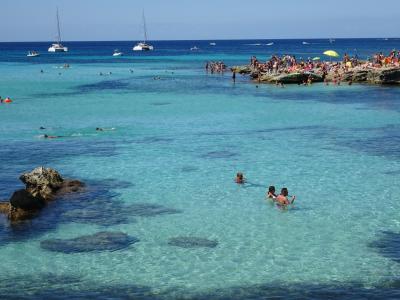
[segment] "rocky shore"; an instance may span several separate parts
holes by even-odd
[[[59,197],[65,194],[79,191],[84,188],[84,184],[77,180],[71,180],[63,179],[58,172],[50,168],[38,167],[32,171],[21,175],[20,180],[26,185],[25,189],[21,189],[14,192],[8,202],[0,202],[0,213],[7,215],[11,222],[19,221],[32,218],[38,214],[42,208],[46,206],[48,202],[54,201]]]
[[[346,70],[331,71],[325,74],[318,68],[313,69],[305,72],[284,72],[272,73],[260,71],[249,65],[242,66],[233,66],[230,71],[240,74],[248,75],[257,82],[265,83],[301,84],[305,82],[311,77],[312,82],[334,82],[339,79],[342,82],[348,82],[372,84],[391,85],[400,85],[400,67],[394,66],[376,68],[372,67],[370,68],[358,67],[350,68]]]

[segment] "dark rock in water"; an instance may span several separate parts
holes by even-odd
[[[85,184],[82,182],[78,180],[64,180],[62,184],[60,186],[56,194],[57,194],[57,196],[66,194],[79,192],[83,190],[85,188]]]
[[[66,212],[61,215],[62,221],[86,223],[107,226],[132,223],[136,222],[135,217],[154,217],[159,215],[163,215],[180,213],[182,211],[155,204],[139,203],[137,204],[125,205],[118,201],[108,202],[104,200],[102,201],[98,201],[91,203],[87,203],[84,208],[74,209]]]
[[[53,199],[55,193],[61,186],[64,180],[63,179],[58,172],[50,168],[38,167],[32,171],[24,174],[20,176],[20,180],[26,185],[26,190],[35,197],[40,197],[47,201]]]
[[[120,232],[99,232],[92,235],[87,235],[71,239],[53,239],[45,240],[40,243],[41,247],[49,251],[65,253],[67,254],[74,253],[88,252],[99,251],[115,251],[123,249],[139,241],[139,239],[130,236],[124,233]]]
[[[57,171],[49,168],[39,167],[31,171],[20,176],[20,180],[26,185],[25,189],[14,192],[10,200],[10,205],[8,211],[3,203],[0,213],[5,213],[11,221],[15,222],[31,218],[37,215],[37,212],[45,206],[47,202],[53,200],[58,196],[82,190],[85,184],[77,180],[64,180]]]
[[[183,212],[180,210],[169,208],[159,205],[155,204],[140,203],[136,204],[129,205],[125,208],[128,214],[139,217],[153,217],[153,216],[169,214],[175,214]]]
[[[22,190],[15,191],[10,199],[10,203],[14,208],[18,208],[24,210],[38,210],[44,207],[45,203],[44,199],[39,196],[34,196],[26,190],[24,189],[20,189]]]
[[[386,232],[382,232],[380,239],[370,244],[370,247],[374,248],[379,251],[382,255],[389,258],[398,263],[400,263],[400,233],[385,231]]]
[[[203,158],[219,159],[220,158],[231,158],[237,156],[238,154],[233,152],[227,151],[211,151],[213,152],[209,152],[201,156]]]
[[[193,166],[185,166],[183,167],[182,167],[181,171],[186,173],[187,171],[187,173],[192,172],[194,172],[198,170],[198,168]]]
[[[175,246],[183,248],[199,248],[201,247],[214,248],[218,245],[218,241],[214,240],[209,240],[204,238],[194,237],[176,237],[174,238],[170,238],[168,242],[168,245]]]

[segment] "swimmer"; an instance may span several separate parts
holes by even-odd
[[[63,137],[61,136],[52,136],[45,134],[44,133],[43,138],[48,139],[53,139]]]
[[[116,129],[114,127],[110,128],[102,128],[98,127],[97,126],[96,131],[113,131]]]
[[[0,97],[0,103],[3,103],[3,100],[1,96]]]
[[[38,129],[42,130],[46,129],[46,128],[42,126]]]
[[[295,196],[291,196],[291,198],[289,201],[288,189],[286,188],[282,188],[281,191],[280,195],[277,196],[276,199],[277,202],[282,205],[286,205],[293,204],[296,197]]]
[[[135,72],[131,69],[129,70],[130,72],[131,73]]]
[[[243,173],[239,172],[238,172],[236,176],[235,181],[238,184],[243,184],[245,183],[245,179]]]
[[[267,197],[271,199],[274,199],[274,201],[277,197],[275,189],[275,186],[269,186],[268,192],[267,193]]]

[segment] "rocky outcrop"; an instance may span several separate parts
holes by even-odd
[[[9,201],[9,203],[0,203],[0,213],[6,214],[11,221],[18,221],[31,218],[37,214],[46,204],[46,203],[55,199],[56,197],[67,193],[76,192],[80,190],[84,187],[83,183],[77,180],[64,180],[58,172],[49,168],[39,167],[31,171],[20,176],[20,180],[26,185],[25,189],[18,190],[14,192]]]
[[[400,68],[398,67],[391,67],[393,68],[388,68],[374,69],[369,72],[368,71],[367,80],[369,83],[380,84],[400,84]]]
[[[297,84],[302,83],[306,81],[311,77],[312,82],[322,82],[324,78],[320,75],[313,73],[308,73],[304,72],[304,73],[297,72],[295,73],[284,73],[276,75],[270,74],[265,74],[261,75],[260,80],[261,82],[274,83],[295,84]]]
[[[249,74],[253,72],[253,70],[250,66],[246,66],[247,65],[243,66],[235,66],[231,68],[231,71],[239,74]]]
[[[308,72],[282,73],[272,74],[258,71],[248,66],[237,66],[232,68],[232,72],[234,69],[237,73],[248,74],[254,80],[258,82],[269,83],[297,84],[305,82],[311,75],[312,82],[321,82],[325,80],[329,82],[336,81],[361,83],[376,84],[400,84],[400,67],[386,67],[376,68],[356,67],[346,71],[341,70],[334,72],[330,72],[324,77],[320,69],[315,69]]]

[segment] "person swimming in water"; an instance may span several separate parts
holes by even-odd
[[[43,138],[48,139],[53,139],[63,137],[61,136],[53,136],[45,134],[44,133]]]
[[[114,131],[115,130],[114,126],[113,128],[102,128],[98,127],[97,126],[96,131]]]
[[[245,183],[245,179],[243,173],[239,172],[238,172],[236,176],[235,181],[238,184],[243,184]]]
[[[281,189],[281,193],[276,198],[277,203],[278,203],[281,205],[289,205],[294,203],[296,197],[294,196],[289,196],[288,191],[288,189],[284,187],[284,188]],[[289,197],[291,198],[289,201]]]
[[[275,189],[275,186],[269,186],[267,194],[267,197],[271,199],[275,200],[277,197]]]

